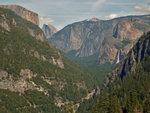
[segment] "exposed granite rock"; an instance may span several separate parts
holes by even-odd
[[[7,19],[6,15],[2,14],[4,15],[1,15],[2,20],[1,18],[0,21],[0,26],[5,29],[5,30],[10,31],[10,24],[9,26],[10,23]]]
[[[43,80],[44,81],[48,84],[50,85],[54,84],[54,80],[51,80],[51,78],[46,76],[43,76],[41,77]],[[54,78],[55,78],[55,77],[54,76]]]
[[[61,57],[60,53],[58,51],[59,58],[57,59],[52,56],[51,55],[51,59],[49,58],[50,59],[47,58],[43,55],[38,52],[39,51],[30,50],[29,53],[30,55],[36,57],[38,59],[42,59],[40,60],[46,61],[54,65],[57,65],[59,68],[64,69],[64,64]],[[26,54],[26,53],[25,52],[25,54]]]
[[[86,57],[91,56],[95,54],[98,54],[97,62],[101,64],[107,63],[108,62],[112,64],[115,62],[116,57],[118,50],[122,51],[122,55],[125,56],[134,44],[144,32],[148,32],[150,29],[150,19],[149,15],[143,15],[141,16],[131,16],[116,18],[117,19],[103,21],[103,20],[92,19],[92,21],[84,20],[86,21],[77,22],[69,25],[65,27],[61,30],[54,34],[49,40],[57,47],[68,55],[70,55],[74,50],[75,54],[74,53],[73,57]]]
[[[31,90],[35,90],[36,88],[30,83],[25,80],[27,79],[31,79],[32,77],[36,77],[36,74],[34,74],[28,69],[22,69],[20,73],[20,74],[22,77],[18,79],[20,80],[15,81],[12,79],[11,78],[12,75],[9,75],[9,79],[6,79],[6,78],[8,75],[8,73],[3,71],[0,72],[2,74],[4,74],[2,75],[6,77],[4,79],[0,81],[0,88],[3,89],[9,89],[10,91],[24,93],[24,91],[31,89]]]
[[[57,60],[57,64],[60,68],[64,69],[64,65],[61,58],[60,58],[58,59]]]
[[[113,46],[105,44],[106,45],[102,46],[104,45],[100,46],[99,51],[99,59],[98,57],[99,61],[99,64],[112,63],[113,63],[116,56],[118,50]]]
[[[113,35],[114,37],[119,39],[122,40],[127,39],[132,40],[136,39],[143,34],[143,31],[141,31],[137,29],[132,25],[134,24],[126,19],[121,20],[116,26],[115,26]]]
[[[8,73],[5,71],[0,71],[0,81],[2,79],[6,79],[8,77]]]
[[[13,11],[18,15],[22,17],[23,19],[27,19],[26,20],[31,22],[39,26],[39,18],[37,13],[30,11],[20,6],[16,5],[0,5],[0,7],[8,9]]]
[[[53,34],[54,34],[58,31],[57,30],[53,25],[47,24],[49,25],[44,24],[42,28],[42,29],[44,33],[47,38],[51,38]]]
[[[30,79],[37,76],[37,74],[33,74],[33,72],[29,69],[21,69],[20,74],[24,79]]]
[[[45,37],[44,33],[42,32],[35,33],[35,30],[30,28],[28,28],[28,33],[29,31],[30,35],[34,37],[38,40],[45,41],[46,40]]]
[[[35,23],[36,22],[33,22],[28,19],[30,16],[26,16],[28,17],[26,20],[25,17],[22,17],[20,14],[25,15],[25,14],[20,12],[23,10],[25,10],[26,14],[28,12],[30,12],[32,16],[32,13],[30,11],[26,11],[26,9],[20,6],[12,5],[4,6],[6,5],[0,5],[1,10],[2,9],[5,8],[11,10],[13,10],[10,12],[13,13],[15,12],[12,12],[14,10],[18,10],[20,11],[16,12],[15,11],[16,15],[15,17],[11,17],[9,14],[9,16],[6,14],[0,14],[1,17],[0,22],[0,26],[4,28],[5,30],[10,31],[12,27],[19,27],[26,32],[27,32],[32,36],[36,38],[37,40],[46,41],[47,41],[47,40],[42,30],[38,27],[37,28],[37,24],[35,25]],[[23,25],[20,25],[21,19],[24,18],[25,20],[23,21],[25,22],[21,23]],[[28,27],[27,24],[28,24],[30,23],[30,25]],[[35,18],[33,17],[30,18],[33,19]],[[38,14],[37,17],[34,17],[37,18],[38,18]],[[34,23],[34,24],[32,24],[30,22]],[[25,27],[22,26],[27,26]],[[21,11],[20,9],[21,7]],[[19,14],[17,14],[18,12]],[[18,20],[19,18],[19,22]],[[34,13],[33,14],[34,16]]]
[[[38,86],[32,81],[29,80],[37,76],[37,74],[35,74],[29,69],[21,69],[20,73],[21,77],[17,80],[15,82],[12,78],[12,75],[9,75],[9,78],[6,77],[8,77],[8,73],[5,71],[0,71],[0,88],[3,89],[7,89],[13,92],[16,92],[23,93],[28,90],[36,90],[40,92],[42,92],[46,95],[49,95],[47,90],[45,90],[42,86]],[[28,79],[29,81],[26,80]]]
[[[97,18],[93,18],[88,21],[96,22],[98,22],[101,21]]]

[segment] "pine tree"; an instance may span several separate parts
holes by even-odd
[[[100,102],[100,113],[108,113],[109,105],[109,97],[108,93],[104,93],[101,95]]]
[[[130,113],[135,113],[135,110],[138,104],[137,94],[136,90],[131,90],[128,95],[127,98],[127,105],[126,109],[127,107],[127,112]]]
[[[109,113],[120,113],[121,112],[120,105],[119,101],[116,95],[112,96],[111,95],[110,102]]]
[[[146,99],[144,109],[144,113],[150,113],[150,96]]]

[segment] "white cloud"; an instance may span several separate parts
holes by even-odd
[[[50,18],[47,18],[41,17],[40,20],[42,23],[49,23],[54,22],[54,20]]]
[[[106,19],[112,19],[118,17],[118,14],[112,13],[114,14],[111,14],[107,16],[106,15]]]
[[[107,2],[108,5],[119,6],[131,6],[135,5],[135,3],[131,3],[133,2],[129,3],[117,2]]]
[[[123,16],[128,15],[130,14],[123,12],[125,11],[121,11],[118,13],[111,13],[110,15],[106,16],[105,15],[105,19],[108,19],[106,20],[111,19]]]
[[[134,6],[134,8],[136,11],[145,12],[150,12],[150,6],[149,6],[146,8],[145,8],[138,6]]]
[[[106,0],[97,0],[97,1],[93,3],[92,8],[91,10],[94,11],[98,9],[102,4],[106,2]]]

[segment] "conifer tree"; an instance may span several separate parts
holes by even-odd
[[[109,113],[120,113],[121,112],[120,107],[119,101],[116,95],[110,97],[110,102]]]

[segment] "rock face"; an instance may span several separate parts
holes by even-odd
[[[49,25],[44,24],[42,28],[42,29],[44,33],[47,38],[51,38],[53,34],[54,34],[58,31],[57,30],[53,25],[47,24]]]
[[[23,19],[27,19],[26,20],[31,22],[39,26],[39,19],[38,14],[28,10],[20,6],[16,5],[0,5],[0,7],[8,9],[13,11],[18,15],[22,17]]]
[[[122,78],[126,75],[128,75],[128,73],[136,71],[135,70],[137,65],[141,63],[147,56],[150,56],[150,32],[142,36],[134,46],[129,52],[127,55],[114,70],[112,70],[105,79],[105,81],[103,85],[105,86],[103,87],[106,87],[111,83],[118,78]]]
[[[75,23],[72,24],[67,26],[52,36],[49,40],[56,46],[61,50],[67,54],[72,54],[73,57],[87,57],[92,56],[96,54],[98,54],[97,58],[96,58],[98,63],[101,64],[109,63],[113,64],[115,61],[118,54],[118,51],[121,51],[121,56],[119,61],[123,58],[124,54],[125,56],[133,46],[133,45],[139,38],[144,32],[148,32],[150,29],[150,15],[144,15],[140,16],[131,16],[123,17],[105,21],[96,19],[87,20]],[[71,53],[74,51],[74,54]]]
[[[12,26],[12,25],[16,27],[20,27],[23,30],[29,33],[38,40],[44,41],[48,41],[47,40],[42,30],[38,27],[36,26],[39,25],[34,23],[37,22],[38,22],[38,14],[36,17],[36,14],[30,11],[29,11],[22,7],[21,6],[11,5],[6,6],[0,5],[1,8],[0,9],[1,10],[3,11],[6,7],[7,9],[11,8],[12,11],[6,10],[12,15],[8,15],[4,13],[0,12],[1,17],[0,22],[0,26],[4,28],[5,30],[10,31]],[[34,24],[31,23],[30,18],[33,19],[35,19],[36,20],[37,18],[37,21],[33,21]],[[12,10],[16,10],[16,12],[14,11]],[[3,6],[4,8],[4,9],[2,8]],[[18,9],[18,14],[17,12]],[[22,10],[22,14],[21,12]],[[15,13],[15,17],[14,15]]]
[[[98,22],[101,21],[97,18],[93,18],[88,21]]]

